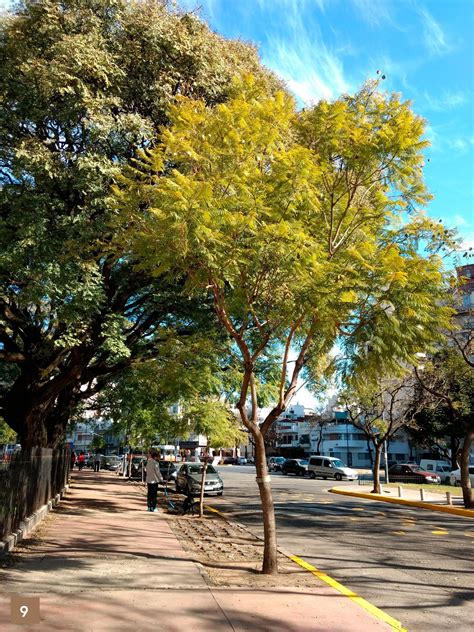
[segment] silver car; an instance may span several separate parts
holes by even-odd
[[[203,464],[199,463],[183,463],[177,472],[176,481],[176,491],[179,493],[184,493],[188,495],[199,495],[201,491],[201,482],[202,478]],[[209,464],[206,471],[206,476],[204,494],[215,494],[219,496],[223,495],[223,482],[217,471],[213,466]]]

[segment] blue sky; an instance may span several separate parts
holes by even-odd
[[[201,15],[218,33],[252,42],[258,46],[263,62],[282,77],[301,103],[333,98],[344,92],[352,92],[379,69],[386,75],[385,90],[402,93],[403,98],[413,101],[413,109],[427,120],[427,135],[432,145],[426,153],[430,160],[426,164],[425,179],[435,198],[428,208],[429,215],[442,219],[450,227],[457,226],[466,246],[474,246],[474,0],[181,0],[181,5],[189,9],[202,6]]]

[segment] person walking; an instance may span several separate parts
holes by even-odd
[[[158,453],[154,450],[149,450],[146,466],[146,481],[148,490],[147,493],[148,511],[152,512],[156,511],[157,498],[158,484],[163,482],[163,478],[160,471],[159,464],[157,460]]]
[[[96,451],[96,452],[93,459],[94,465],[94,472],[98,472],[100,471],[100,467],[102,455],[98,452],[100,451]]]
[[[85,464],[85,453],[82,451],[81,451],[78,458],[78,468],[80,472],[83,468]]]
[[[71,460],[70,464],[71,466],[71,470],[73,470],[76,462],[77,457],[75,451],[72,451],[71,454]]]

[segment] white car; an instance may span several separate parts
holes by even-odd
[[[461,486],[461,471],[462,470],[459,469],[452,471],[450,477],[450,484],[453,486]],[[471,482],[471,483],[474,487],[474,466],[470,465],[469,468],[469,474]]]

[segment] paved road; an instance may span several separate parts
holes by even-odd
[[[474,520],[447,514],[335,495],[328,492],[333,483],[329,481],[303,479],[278,473],[271,476],[277,521],[279,545],[324,571],[400,621],[412,632],[443,632],[447,631],[468,632],[474,630]],[[224,497],[210,500],[212,505],[261,534],[260,506],[254,468],[250,466],[219,468],[225,484]]]

